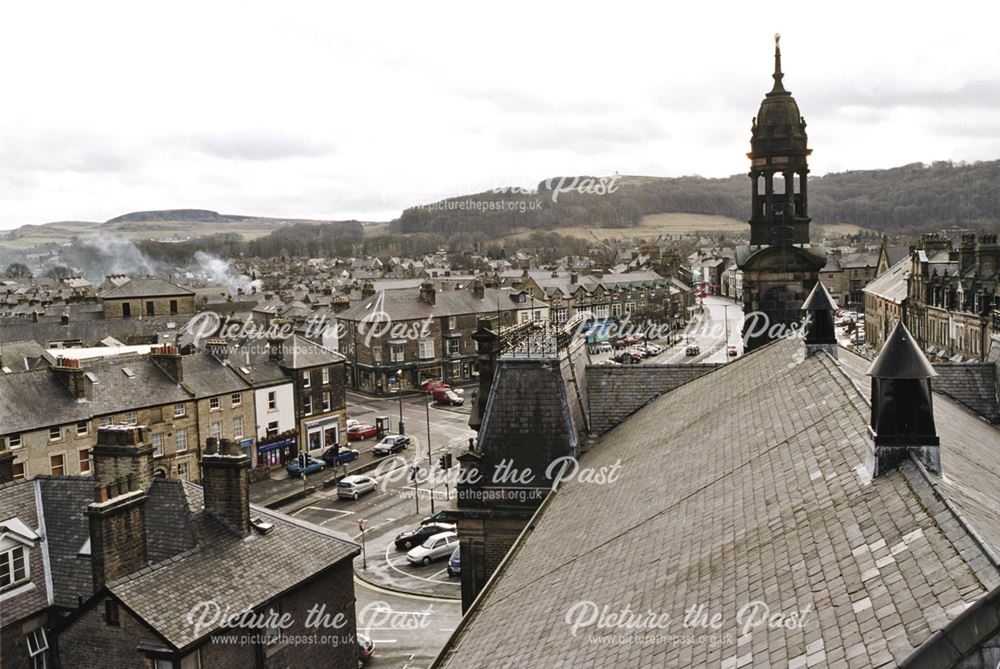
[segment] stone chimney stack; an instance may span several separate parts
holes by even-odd
[[[7,483],[13,481],[13,467],[15,458],[15,454],[8,448],[6,438],[0,435],[0,484]]]
[[[69,392],[79,399],[85,399],[86,387],[84,373],[79,360],[58,356],[55,365],[52,369],[60,383],[67,388]]]
[[[206,443],[206,450],[202,460],[202,482],[204,489],[204,501],[206,509],[232,529],[242,535],[246,535],[250,532],[249,483],[249,459],[236,443],[224,438],[219,440],[210,437]]]
[[[573,271],[574,272],[570,272],[570,285],[574,285],[578,283],[579,276],[577,272]]]
[[[350,305],[350,301],[348,297],[343,295],[337,295],[332,298],[332,306],[334,313],[338,313],[343,311],[347,309]]]
[[[941,471],[939,442],[934,420],[930,379],[937,375],[904,325],[898,323],[875,360],[866,372],[872,379],[870,431],[874,442],[874,475],[879,476],[889,471],[912,451],[928,470],[940,475]]]
[[[225,364],[228,360],[229,354],[229,349],[227,341],[223,338],[219,337],[214,337],[206,340],[206,347],[209,353],[219,361]]]
[[[826,351],[833,359],[838,359],[838,349],[835,331],[834,315],[836,310],[836,305],[829,293],[821,281],[817,280],[816,284],[801,309],[806,313],[804,324],[804,333],[805,353],[806,357],[814,354],[819,351]]]
[[[279,362],[279,363],[284,361],[284,347],[285,349],[284,339],[277,337],[272,337],[268,339],[268,353],[270,361]]]
[[[975,264],[977,272],[980,277],[988,277],[993,275],[1000,267],[1000,245],[998,245],[998,235],[994,234],[985,234],[980,236],[975,248]]]
[[[485,286],[483,281],[481,277],[477,276],[473,282],[473,294],[475,298],[481,300],[485,299]]]
[[[166,344],[165,345],[152,347],[150,351],[150,358],[172,379],[177,383],[183,383],[184,379],[183,372],[183,361],[178,347],[174,345]]]
[[[435,305],[436,301],[436,290],[434,284],[430,281],[421,283],[420,292],[420,300],[431,305]]]
[[[93,586],[96,590],[106,583],[125,576],[146,566],[147,558],[144,506],[147,498],[146,492],[153,478],[152,445],[146,440],[146,427],[132,425],[100,426],[94,451],[95,501],[88,506]]]
[[[497,361],[500,351],[500,341],[497,332],[499,324],[496,318],[484,318],[479,320],[477,330],[472,334],[472,338],[476,341],[478,353],[479,387],[470,415],[469,426],[475,430],[479,429],[490,393]]]
[[[361,293],[363,298],[367,298],[373,296],[376,292],[373,285],[372,281],[365,281],[362,287]]]

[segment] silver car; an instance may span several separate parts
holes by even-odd
[[[443,532],[431,536],[420,546],[414,548],[407,553],[406,559],[412,564],[421,564],[426,565],[435,560],[450,556],[458,544],[458,535],[454,532]]]
[[[351,475],[343,478],[337,484],[337,492],[338,498],[345,499],[352,499],[356,500],[362,494],[377,489],[378,485],[376,481],[369,477],[361,475]]]

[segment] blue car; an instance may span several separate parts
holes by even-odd
[[[290,476],[299,477],[306,475],[311,475],[323,471],[327,464],[322,460],[310,457],[304,469],[300,466],[300,462],[298,458],[292,460],[285,466]]]
[[[460,575],[461,571],[460,566],[460,547],[456,547],[453,552],[449,560],[447,567],[447,572],[449,577],[457,575]]]
[[[322,458],[327,465],[334,466],[342,465],[355,460],[360,456],[360,452],[356,449],[344,448],[340,448],[338,453],[335,448],[331,447],[324,452]]]

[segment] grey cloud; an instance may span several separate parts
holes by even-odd
[[[207,155],[234,160],[262,161],[286,158],[305,157],[317,157],[334,153],[335,149],[329,142],[295,135],[270,132],[242,132],[238,133],[204,134],[193,137],[190,141],[190,145],[194,150]]]
[[[519,150],[540,150],[557,149],[568,150],[583,154],[590,154],[620,146],[642,144],[664,138],[667,134],[658,122],[648,119],[622,118],[607,118],[603,120],[569,121],[553,126],[550,120],[539,117],[535,123],[497,130],[501,141],[511,148]]]
[[[71,171],[91,173],[100,173],[120,171],[135,164],[139,152],[107,137],[103,137],[84,131],[62,130],[0,138],[0,165],[7,169],[50,171]]]

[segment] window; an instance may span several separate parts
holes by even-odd
[[[239,439],[243,438],[244,434],[243,420],[243,416],[237,416],[233,418],[233,436],[235,439]]]
[[[263,632],[265,645],[273,645],[281,642],[282,631],[282,627],[280,623],[282,617],[280,603],[276,607],[269,609],[268,613],[265,619],[268,626],[264,628]]]
[[[183,417],[186,413],[186,409],[184,403],[179,403],[174,405],[174,417]]]
[[[461,342],[460,338],[456,337],[450,337],[445,340],[446,344],[446,352],[448,356],[454,355],[458,355],[460,352],[460,346]]]
[[[200,648],[181,659],[180,664],[180,669],[201,669],[200,654]],[[173,669],[174,665],[171,660],[156,659],[154,662],[154,669]]]
[[[64,456],[61,454],[50,456],[50,473],[54,476],[62,476],[64,473]]]
[[[22,444],[21,437],[20,433],[14,433],[8,436],[8,441],[9,447],[12,449],[20,448]]]
[[[373,361],[377,364],[382,362],[382,352],[381,347],[377,345],[377,346],[372,349]]]
[[[216,397],[212,397],[214,398],[210,398],[210,411],[217,411],[221,409],[221,403],[220,398]]]
[[[455,330],[457,327],[457,317],[453,316],[452,316],[448,318],[448,324],[447,326],[449,330]]]
[[[178,315],[178,304],[177,300],[173,299],[169,301],[169,309],[170,315]]]
[[[419,348],[419,355],[420,359],[434,359],[434,341],[431,339],[426,339],[424,340],[420,340],[418,344]]]
[[[91,470],[91,449],[86,448],[78,450],[79,462],[79,469],[81,474],[88,474]]]
[[[613,303],[611,306],[611,313],[613,317],[620,317],[622,314],[622,305],[619,303]]]
[[[276,391],[270,391],[267,396],[268,408],[269,412],[277,409],[276,395]]]
[[[0,588],[6,588],[28,580],[29,574],[27,557],[23,546],[15,546],[14,548],[0,554]]]
[[[58,441],[61,437],[61,430],[59,426],[54,426],[49,428],[49,441]]]
[[[330,397],[331,397],[330,393],[324,391],[323,396],[323,411],[328,413],[331,409],[331,401]]]
[[[122,302],[122,314],[123,318],[131,318],[131,305],[126,302]]]
[[[304,413],[307,417],[312,414],[312,397],[308,395],[303,397],[303,407]]]
[[[325,367],[321,369],[322,384],[328,384],[330,381],[330,369]]]
[[[154,301],[146,301],[145,305],[146,311],[146,316],[154,316],[155,312]]]
[[[47,668],[48,648],[47,636],[43,627],[38,627],[26,635],[27,643],[32,669],[43,669]]]
[[[177,464],[177,478],[184,480],[188,480],[188,465],[185,461]]]
[[[104,621],[106,625],[119,626],[120,622],[117,602],[113,599],[109,598],[104,601],[105,607]]]
[[[221,439],[222,435],[222,426],[221,422],[217,421],[211,423],[210,428],[210,436],[216,439]]]
[[[395,344],[390,343],[390,361],[395,363],[398,362],[403,362],[405,359],[405,349],[403,343]]]
[[[279,430],[278,423],[277,421],[272,421],[267,424],[266,433],[267,437],[272,437],[277,435]]]
[[[81,421],[77,423],[76,430],[78,436],[86,436],[89,432],[89,425],[88,421]]]
[[[187,451],[187,429],[183,428],[176,431],[175,436],[175,440],[176,450],[178,453]]]
[[[13,468],[13,480],[23,480],[26,476],[25,463],[14,463]]]
[[[159,457],[163,456],[164,452],[163,448],[164,444],[163,435],[161,434],[153,434],[152,439],[153,453],[154,457]]]
[[[302,375],[302,388],[309,388],[311,385],[311,375],[310,371],[304,371]]]
[[[100,426],[104,427],[109,426],[112,424],[112,418],[109,416],[103,416],[105,417],[101,417],[99,422]]]
[[[236,407],[241,406],[242,402],[242,393],[233,393],[231,396],[231,406]]]
[[[137,417],[136,412],[126,412],[123,417],[123,424],[137,424]]]

